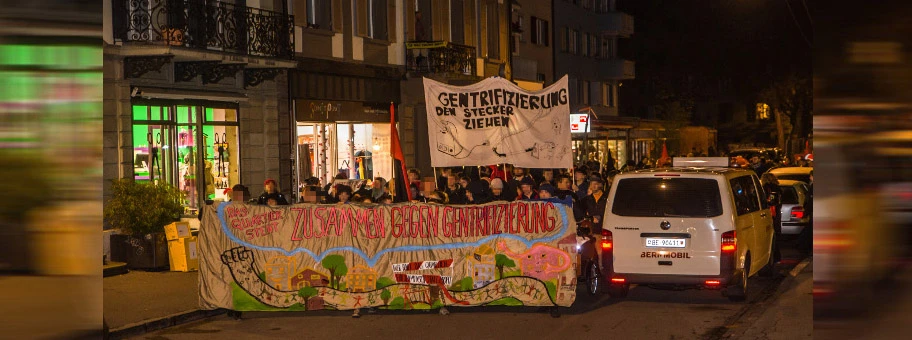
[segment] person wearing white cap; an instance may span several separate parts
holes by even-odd
[[[495,178],[491,180],[490,186],[493,196],[494,201],[511,201],[515,198],[510,195],[504,194],[504,188],[505,186],[503,181],[499,178]]]

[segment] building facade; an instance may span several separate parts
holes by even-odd
[[[510,62],[509,4],[504,0],[418,0],[406,2],[405,23],[405,40],[406,74],[401,86],[401,104],[397,112],[401,142],[407,166],[418,168],[425,177],[432,173],[428,138],[426,109],[422,76],[448,84],[463,85],[474,83],[491,76],[498,76],[511,79],[513,71]]]
[[[405,59],[404,28],[405,0],[361,0],[353,1],[331,0],[293,0],[290,5],[295,15],[296,58],[297,65],[290,78],[290,97],[293,109],[292,124],[295,128],[293,139],[294,186],[299,189],[305,179],[315,177],[325,184],[340,173],[350,179],[371,179],[378,177],[389,179],[393,172],[390,148],[390,105],[400,103],[400,87]]]
[[[132,178],[138,181],[168,183],[180,189],[184,195],[185,215],[194,216],[206,200],[228,200],[224,190],[240,183],[256,194],[262,190],[264,179],[273,178],[286,186],[291,180],[291,124],[281,124],[290,117],[286,71],[295,67],[294,54],[296,43],[292,17],[283,1],[231,1],[157,0],[127,1],[106,0],[104,4],[104,195],[109,195],[110,179]]]
[[[554,55],[552,29],[552,1],[511,0],[510,43],[513,74],[512,80],[522,87],[528,90],[537,90],[550,85],[561,76],[554,74]]]
[[[609,125],[601,124],[608,129],[597,131],[590,128],[594,123],[612,116],[618,116],[618,89],[623,80],[635,78],[635,63],[618,56],[617,47],[619,39],[630,37],[634,32],[634,18],[628,14],[616,11],[616,0],[553,0],[554,68],[554,79],[568,74],[571,105],[571,125],[576,123],[579,130],[573,132],[574,158],[576,163],[594,160],[603,163],[610,159],[635,159],[638,155],[630,149],[647,148],[637,144],[636,138],[631,140],[625,128],[613,128]]]

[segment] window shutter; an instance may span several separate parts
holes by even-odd
[[[542,21],[543,28],[542,31],[542,36],[541,38],[545,46],[549,46],[549,35],[550,37],[549,23],[546,21]]]
[[[357,31],[355,33],[356,35],[364,37],[368,35],[369,32],[368,27],[369,22],[368,13],[369,13],[368,8],[368,0],[356,0],[356,6],[355,10],[356,14],[355,19],[356,27]]]
[[[294,0],[293,5],[293,12],[295,24],[297,26],[307,27],[307,5],[306,0]]]
[[[398,40],[396,28],[396,22],[397,24],[396,16],[398,11],[395,5],[396,1],[387,1],[387,30],[386,39],[391,42],[395,42]]]
[[[332,0],[332,5],[331,9],[332,17],[332,21],[331,25],[334,32],[341,33],[343,30],[344,24],[342,0]]]
[[[538,22],[537,18],[534,16],[530,16],[530,23],[531,43],[536,45],[539,41],[539,39],[538,35],[540,31],[539,29]]]

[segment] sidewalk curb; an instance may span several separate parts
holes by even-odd
[[[191,322],[227,313],[226,309],[206,310],[200,310],[196,309],[178,313],[156,319],[152,319],[131,324],[126,325],[110,331],[107,338],[110,339],[121,339],[129,337],[138,336],[150,332]]]

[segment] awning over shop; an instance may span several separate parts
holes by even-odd
[[[131,96],[135,98],[161,99],[182,100],[201,100],[231,102],[245,102],[249,99],[245,94],[233,92],[221,91],[190,90],[186,89],[163,88],[143,86],[133,88]]]

